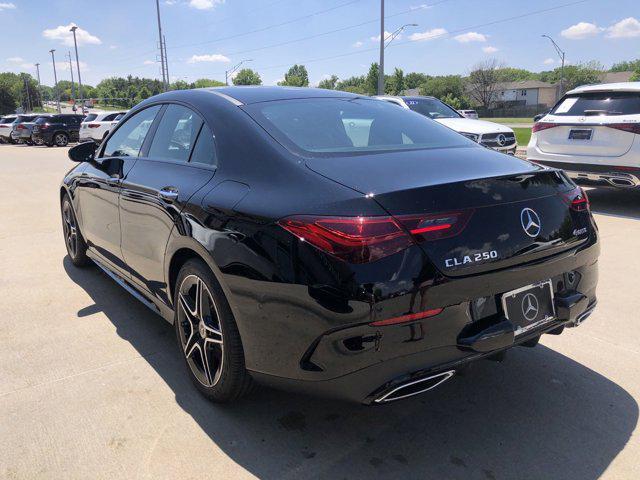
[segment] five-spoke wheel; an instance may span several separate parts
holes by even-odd
[[[65,194],[62,201],[61,208],[63,232],[67,252],[71,260],[75,265],[80,267],[85,265],[89,262],[86,253],[87,246],[79,230],[77,219],[70,200],[69,196]]]

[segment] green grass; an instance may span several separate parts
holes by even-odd
[[[529,142],[532,132],[531,133],[531,128],[513,128],[514,131],[516,136],[517,142],[520,147],[526,146]]]
[[[481,118],[481,120],[489,121],[491,122],[505,124],[518,124],[522,123],[525,124],[529,124],[533,123],[533,118],[525,118],[519,117],[521,118]]]

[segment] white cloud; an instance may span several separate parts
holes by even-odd
[[[640,37],[640,21],[633,17],[629,17],[622,20],[607,28],[607,38],[625,38]]]
[[[24,59],[16,56],[17,57],[10,57],[6,59],[7,62],[12,63],[23,63],[24,61]]]
[[[495,47],[491,46],[487,46],[482,48],[483,52],[489,54],[495,53],[500,50],[499,49]]]
[[[16,8],[15,4],[11,3],[4,2],[0,2],[0,11],[12,9],[16,9]]]
[[[370,37],[370,40],[374,42],[379,42],[380,40],[380,35],[376,35],[378,36],[374,36]],[[385,31],[384,33],[385,41],[389,39],[391,37],[392,33],[393,32],[389,32]],[[401,38],[401,35],[397,35],[396,38],[397,39]]]
[[[546,58],[543,62],[544,65],[551,65],[555,63],[555,59],[551,58]]]
[[[433,7],[427,4],[419,4],[421,5],[411,6],[410,5],[410,10],[414,11],[415,10],[429,9]]]
[[[158,62],[151,60],[145,60],[143,63],[143,65],[154,65]]]
[[[221,54],[206,54],[204,55],[193,55],[189,60],[188,58],[187,63],[213,62],[221,62],[226,63],[231,62],[229,58]]]
[[[422,41],[431,40],[444,35],[448,33],[446,29],[442,28],[437,28],[423,32],[414,33],[409,36],[410,41]]]
[[[114,50],[118,48],[118,46],[116,45],[110,45],[109,48],[110,50]]]
[[[598,35],[604,29],[600,27],[593,23],[583,22],[579,22],[579,23],[571,26],[566,29],[561,31],[561,36],[568,39],[575,40],[579,40],[584,39]]]
[[[61,60],[56,57],[56,69],[59,71],[69,71],[69,64],[68,60]],[[90,70],[88,64],[80,60],[81,73]],[[74,75],[77,72],[76,67],[77,68],[75,60],[73,62]],[[48,63],[52,66],[51,62]]]
[[[487,41],[487,36],[476,32],[470,32],[458,35],[454,37],[455,40],[461,43],[479,42],[483,42]]]
[[[196,9],[203,10],[208,10],[213,9],[216,5],[224,3],[225,0],[189,0],[189,6]]]
[[[47,29],[42,32],[43,37],[52,40],[56,40],[67,46],[74,46],[73,34],[70,30],[75,24],[72,23],[65,26],[60,26],[51,29]],[[102,42],[98,37],[91,34],[87,31],[79,27],[76,31],[76,36],[78,45],[92,44],[97,45],[101,44]]]
[[[351,47],[358,48],[359,48],[363,46],[363,42],[361,41],[357,41],[351,45],[353,46]]]

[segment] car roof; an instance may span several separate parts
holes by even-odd
[[[623,91],[640,92],[640,82],[621,82],[617,83],[610,83],[590,85],[584,85],[576,88],[566,93],[567,94],[572,94],[586,92]]]
[[[357,98],[362,96],[335,90],[330,90],[315,88],[264,86],[234,86],[232,87],[218,87],[203,89],[229,97],[243,104],[248,104],[271,101],[310,98]]]

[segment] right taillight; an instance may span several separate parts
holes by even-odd
[[[533,133],[544,130],[559,126],[558,124],[550,122],[537,122],[532,126],[532,131]]]
[[[631,133],[640,135],[640,123],[614,123],[610,124],[605,124],[604,126],[615,129],[620,130]]]
[[[576,188],[568,192],[562,194],[562,197],[572,210],[577,211],[588,211],[590,207],[588,197],[584,189],[580,187],[576,187]]]
[[[89,125],[88,123],[88,128],[98,128],[100,125],[99,124],[91,123]]]

